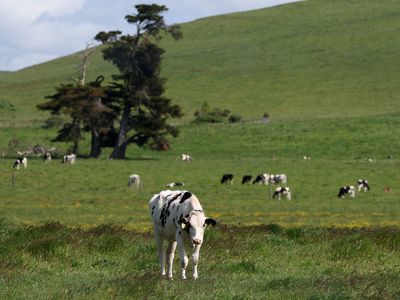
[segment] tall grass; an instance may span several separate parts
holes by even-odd
[[[109,225],[103,225],[86,230],[68,228],[58,223],[49,223],[39,227],[16,227],[2,224],[0,233],[0,297],[7,299],[33,298],[90,299],[98,298],[131,299],[144,299],[174,298],[193,299],[364,299],[368,298],[395,299],[400,296],[400,279],[398,270],[399,262],[400,232],[394,228],[353,229],[349,230],[296,227],[285,229],[273,224],[261,226],[241,227],[220,225],[206,232],[206,239],[201,251],[198,280],[181,281],[177,262],[174,267],[175,279],[171,281],[161,278],[159,269],[155,243],[151,233],[140,233]]]

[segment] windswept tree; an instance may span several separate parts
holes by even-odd
[[[113,63],[119,69],[119,74],[112,75],[114,80],[109,92],[116,98],[120,114],[118,132],[114,148],[110,157],[122,159],[126,157],[126,148],[132,142],[139,146],[150,145],[156,149],[165,149],[168,145],[167,135],[171,135],[175,138],[178,134],[178,129],[168,124],[169,119],[181,117],[182,113],[180,107],[172,104],[170,99],[163,96],[164,92],[165,79],[160,77],[161,62],[164,51],[158,44],[164,34],[170,35],[177,40],[183,36],[178,25],[167,26],[162,15],[168,9],[164,6],[155,4],[149,5],[135,5],[137,13],[125,17],[126,21],[136,27],[133,35],[128,34],[124,35],[119,31],[101,32],[96,35],[95,39],[109,46],[102,51],[104,59]]]

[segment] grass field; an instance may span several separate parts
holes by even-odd
[[[185,38],[180,42],[163,41],[166,51],[163,73],[168,79],[168,95],[184,108],[185,117],[177,123],[181,132],[169,152],[156,152],[131,146],[124,161],[106,159],[112,150],[106,147],[98,160],[79,158],[76,165],[62,165],[59,158],[45,164],[39,157],[29,157],[27,169],[13,170],[12,165],[16,155],[12,145],[20,150],[37,145],[56,146],[61,154],[67,151],[68,145],[50,142],[57,129],[45,130],[39,126],[49,116],[36,110],[35,105],[54,92],[54,87],[74,76],[74,65],[80,60],[77,54],[16,72],[0,72],[0,299],[127,299],[158,299],[162,297],[179,299],[400,299],[400,211],[399,207],[400,129],[398,36],[400,7],[395,0],[310,0],[273,8],[202,19],[182,25]],[[152,196],[172,181],[185,181],[185,188],[198,196],[208,216],[215,218],[219,224],[207,232],[201,254],[198,281],[160,280],[147,203]],[[288,185],[294,193],[292,201],[271,199],[269,186],[240,185],[242,175],[256,175],[264,172],[288,174]],[[244,117],[244,122],[232,124],[192,124],[193,114],[205,100],[213,107],[226,108]],[[338,199],[337,194],[340,186],[354,184],[358,178],[370,180],[371,192],[357,194],[355,199]],[[114,69],[103,62],[99,48],[95,53],[89,69],[91,79],[100,73],[109,76]],[[144,184],[143,192],[127,188],[128,175],[140,174]],[[219,181],[222,173],[233,173],[235,177],[233,186],[220,185]],[[90,138],[81,143],[80,155],[88,153]],[[190,153],[193,162],[181,162],[180,153]],[[259,121],[265,111],[271,115],[267,125]],[[311,160],[303,160],[304,155],[310,156]]]
[[[1,253],[0,260],[0,297],[4,299],[148,299],[292,299],[396,299],[400,297],[399,255],[400,233],[398,228],[344,229],[322,229],[295,227],[285,229],[275,224],[259,226],[243,227],[221,225],[207,232],[207,240],[203,246],[199,266],[200,279],[183,281],[178,278],[171,281],[160,278],[156,256],[156,248],[151,234],[142,234],[117,227],[104,225],[87,230],[67,228],[57,223],[50,223],[39,227],[12,227],[2,224],[0,228]],[[179,269],[175,266],[176,275]]]

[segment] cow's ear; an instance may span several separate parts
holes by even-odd
[[[214,219],[208,218],[205,220],[205,224],[208,225],[210,225],[215,226],[217,223]]]

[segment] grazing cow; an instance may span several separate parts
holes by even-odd
[[[184,182],[172,182],[167,184],[166,183],[166,187],[170,187],[171,188],[175,186],[183,186],[185,185]]]
[[[220,179],[221,184],[233,184],[233,174],[224,174],[221,179],[221,181]]]
[[[268,182],[272,184],[276,184],[280,183],[283,184],[287,184],[287,175],[283,174],[275,175],[272,174],[268,176]]]
[[[216,225],[216,221],[206,217],[202,207],[197,197],[188,191],[175,190],[177,191],[165,190],[153,196],[149,202],[149,207],[154,227],[155,240],[158,246],[158,254],[162,275],[168,274],[168,278],[172,278],[173,260],[176,246],[178,246],[180,257],[181,274],[182,279],[186,279],[186,269],[188,265],[188,259],[185,248],[185,242],[193,246],[193,278],[198,279],[197,264],[198,266],[200,248],[203,242],[204,232],[207,225]],[[164,253],[164,240],[168,242],[168,247]],[[165,271],[165,260],[166,258],[167,273]]]
[[[62,160],[62,164],[63,163],[75,164],[76,158],[76,154],[72,154],[68,155],[64,155]]]
[[[344,198],[346,194],[353,198],[355,197],[355,190],[354,186],[344,186],[340,188],[338,195],[339,198]]]
[[[305,160],[309,160],[312,158],[309,156],[303,156],[303,159]]]
[[[184,161],[192,161],[192,159],[190,155],[188,154],[181,154],[181,160]]]
[[[27,168],[27,158],[25,157],[21,157],[23,158],[17,158],[14,163],[13,165],[14,169],[20,170],[19,169],[21,165],[25,168]]]
[[[51,161],[52,159],[51,154],[49,152],[45,152],[47,153],[44,153],[43,157],[43,161],[47,162],[45,161]]]
[[[274,193],[272,197],[274,198],[278,197],[278,200],[281,200],[281,196],[284,195],[290,202],[291,198],[291,192],[289,187],[276,187]]]
[[[141,180],[139,175],[137,174],[133,174],[128,177],[128,187],[136,187],[140,189],[141,187]]]
[[[365,192],[370,190],[370,186],[369,185],[368,180],[362,179],[360,179],[357,181],[358,185],[358,191],[359,193],[362,189]]]
[[[250,183],[252,178],[252,175],[244,175],[242,179],[242,184]]]
[[[265,173],[257,175],[255,179],[252,183],[255,184],[257,183],[261,185],[261,184],[268,185],[268,181],[269,175]]]

